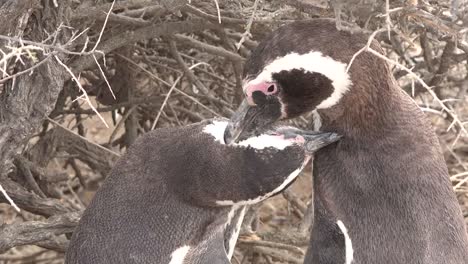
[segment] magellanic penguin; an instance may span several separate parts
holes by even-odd
[[[118,162],[85,211],[72,237],[66,257],[67,264],[139,263],[164,264],[224,264],[230,262],[246,205],[256,203],[279,192],[295,179],[315,150],[339,139],[334,133],[310,133],[282,126],[271,133],[248,139],[236,145],[225,145],[222,139],[228,120],[211,120],[180,128],[169,128],[159,129],[141,136]]]
[[[260,130],[281,119],[287,119],[312,112],[314,128],[324,131],[334,131],[344,136],[340,141],[318,151],[314,158],[314,186],[315,222],[312,229],[311,240],[305,263],[356,263],[367,264],[382,263],[415,264],[457,264],[468,263],[468,237],[463,217],[449,178],[447,169],[438,140],[425,115],[406,93],[398,86],[386,62],[367,52],[361,53],[347,69],[354,54],[367,45],[368,36],[336,30],[333,20],[317,19],[311,21],[295,22],[279,28],[259,44],[245,63],[243,90],[247,101],[236,112],[225,133],[225,141],[230,142]],[[372,42],[371,48],[383,53],[377,42]]]

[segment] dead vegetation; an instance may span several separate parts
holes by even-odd
[[[441,142],[452,180],[466,219],[468,215],[468,137],[467,133],[468,47],[467,37],[468,5],[467,1],[387,1],[365,0],[342,1],[270,0],[173,0],[135,0],[129,1],[79,0],[0,0],[0,184],[2,192],[0,210],[0,263],[62,263],[68,239],[84,208],[121,153],[141,134],[158,127],[180,126],[216,116],[229,117],[242,98],[241,77],[243,63],[250,52],[265,35],[279,26],[291,21],[312,19],[318,17],[335,17],[342,30],[367,31],[380,42],[386,51],[385,60],[392,64],[395,76],[404,90],[410,94],[433,121]],[[233,263],[302,263],[307,232],[307,203],[310,198],[309,171],[296,182],[291,190],[266,202],[257,210],[259,214],[250,214],[244,227],[247,236],[241,237]],[[304,118],[295,121],[297,125],[307,126],[308,119]],[[248,232],[258,226],[256,236]],[[347,26],[342,21],[350,22],[355,26]],[[20,207],[18,212],[9,204]],[[362,52],[373,52],[365,47]]]

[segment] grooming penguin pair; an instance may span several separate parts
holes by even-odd
[[[347,67],[354,54],[366,45],[368,37],[357,33],[353,34],[336,30],[334,21],[323,19],[307,22],[297,22],[281,27],[258,45],[246,63],[244,74],[244,92],[247,98],[234,115],[225,133],[225,142],[233,142],[259,132],[278,120],[292,118],[312,111],[314,127],[323,131],[335,132],[344,136],[340,141],[318,151],[314,156],[314,167],[313,171],[315,212],[309,248],[304,263],[361,264],[387,263],[456,264],[468,263],[468,240],[464,220],[451,184],[438,140],[430,124],[421,110],[397,84],[386,62],[367,52],[358,55],[347,72]],[[377,42],[373,42],[371,46],[374,50],[382,51]]]
[[[322,147],[339,139],[335,133],[306,132],[289,127],[280,127],[260,136],[249,138],[237,144],[225,145],[223,136],[228,120],[210,120],[180,128],[166,128],[153,131],[139,137],[115,166],[85,212],[72,237],[66,258],[68,264],[138,263],[167,264],[207,264],[230,263],[244,213],[246,205],[257,203],[279,192],[295,179],[309,159],[311,154]]]

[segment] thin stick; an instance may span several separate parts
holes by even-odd
[[[133,105],[125,114],[119,121],[111,135],[108,142],[110,143],[108,144],[113,143],[111,142],[115,140],[114,139],[119,129],[123,125],[130,115],[137,107],[137,105]]]
[[[446,113],[452,117],[454,123],[458,124],[462,132],[468,135],[468,131],[465,129],[464,124],[453,111],[446,106],[438,97],[434,91],[416,74],[410,69],[396,61],[390,59],[369,47],[366,51],[396,66],[405,71],[413,78],[418,81],[441,107]],[[458,135],[452,144],[452,149],[459,138]]]
[[[348,73],[350,68],[352,65],[357,56],[361,54],[363,52],[367,50],[370,46],[372,42],[378,33],[385,31],[384,29],[379,29],[375,31],[370,35],[370,36],[365,46],[355,53],[352,57],[350,61],[347,66],[346,71],[346,73]]]
[[[166,104],[172,92],[175,88],[175,87],[181,79],[183,75],[180,75],[175,81],[170,88],[163,102],[155,119],[152,125],[151,130],[154,130]],[[191,70],[194,68],[195,68],[200,65],[207,64],[203,62],[200,62],[195,64],[188,68]]]
[[[462,180],[453,187],[454,191],[455,190],[459,189],[462,185],[468,182],[468,177],[464,177],[466,178]],[[467,171],[465,175],[468,175],[468,173]]]
[[[183,76],[184,75],[180,75],[175,81],[170,88],[162,104],[154,121],[152,125],[151,130],[154,130],[162,113],[165,106],[166,105],[169,98],[176,85],[177,85]]]
[[[112,96],[113,96],[114,100],[116,100],[116,97],[111,87],[109,81],[108,83],[108,79],[107,79],[103,70],[98,62],[98,61],[95,55],[94,54],[92,55],[96,63],[96,64],[98,67],[110,91]]]
[[[251,17],[250,17],[246,27],[246,31],[242,34],[241,38],[237,44],[236,45],[237,50],[239,50],[241,47],[247,36],[250,35],[250,30],[253,23],[253,22],[257,8],[257,7],[259,0],[255,0]]]
[[[82,52],[84,51],[78,52],[70,51],[64,48],[62,47],[64,46],[52,45],[33,41],[25,40],[18,38],[1,35],[0,34],[0,39],[2,40],[13,41],[15,42],[27,44],[43,48],[50,48],[50,49],[58,51],[62,53],[73,55],[89,55],[95,53],[93,52]]]
[[[151,77],[161,82],[167,86],[172,88],[172,85],[167,82],[163,80],[157,76],[140,65],[136,63],[130,59],[122,55],[117,55],[120,57],[124,59],[140,69],[146,73]],[[188,98],[200,106],[204,109],[215,115],[215,116],[222,117],[222,116],[203,104],[195,98],[180,90],[176,88],[174,88],[175,91],[179,93]]]
[[[7,193],[4,188],[3,188],[1,184],[0,185],[0,190],[5,197],[13,208],[18,212],[22,211],[20,209],[11,198]]]
[[[387,18],[385,18],[387,29],[388,38],[390,41],[391,35],[391,31],[392,23],[390,17],[390,12],[389,14],[390,7],[389,0],[386,0],[385,11],[386,12],[385,17]]]
[[[0,84],[3,83],[8,80],[29,72],[32,71],[40,66],[47,61],[54,55],[57,53],[53,52],[49,54],[48,55],[48,56],[39,62],[37,63],[25,70],[21,71],[9,76],[2,79],[0,79]]]
[[[94,52],[99,44],[100,42],[104,31],[110,15],[114,6],[115,2],[115,0],[112,3],[110,8],[106,15],[106,17],[103,25],[100,32],[98,39],[95,44],[94,48],[90,51],[93,52]]]
[[[86,91],[81,85],[78,79],[67,65],[64,64],[57,56],[58,55],[54,55],[55,58],[61,66],[65,68],[72,78],[76,83],[82,93],[84,93],[78,98],[83,98],[88,104],[90,107],[97,115],[105,125],[108,129],[109,128],[108,124],[92,104],[92,103],[88,96]]]
[[[56,126],[57,126],[72,134],[77,137],[86,142],[100,149],[110,153],[111,154],[117,156],[115,157],[119,157],[121,156],[120,154],[113,151],[98,144],[93,142],[86,138],[76,133],[65,127],[49,117],[46,117],[47,120]]]
[[[288,250],[295,253],[301,256],[302,256],[306,253],[300,248],[292,245],[270,241],[262,240],[250,240],[242,239],[243,238],[239,239],[239,243],[245,244],[248,245],[253,245],[265,247]]]
[[[432,89],[429,85],[410,69],[398,62],[394,60],[388,58],[370,47],[372,41],[378,33],[384,31],[384,29],[380,29],[373,32],[369,38],[367,44],[353,55],[345,71],[348,72],[352,64],[358,55],[365,51],[366,51],[405,71],[415,80],[419,82],[427,91],[433,98],[450,117],[454,120],[447,130],[448,132],[454,124],[458,124],[460,128],[460,132],[455,139],[452,144],[452,148],[453,148],[463,133],[468,136],[468,132],[464,126],[464,124],[452,110],[447,107],[441,99],[439,99],[437,95]]]
[[[454,180],[459,178],[463,176],[468,176],[468,171],[460,173],[450,176],[450,180]]]
[[[217,10],[218,18],[218,19],[219,24],[223,23],[221,21],[221,16],[219,4],[217,0],[214,0]]]

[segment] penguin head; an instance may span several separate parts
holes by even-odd
[[[301,149],[305,151],[305,157],[313,155],[315,151],[339,140],[342,137],[336,133],[329,132],[307,131],[289,126],[275,126],[258,135],[252,135],[238,142],[232,142],[227,146],[230,148],[244,148],[253,149],[258,154],[267,154],[271,157],[271,151],[276,152],[281,152],[288,148],[295,149]],[[210,123],[203,128],[204,133],[211,135],[214,139],[214,140],[223,145],[227,144],[224,137],[229,122],[223,119],[210,120]]]
[[[189,190],[185,189],[181,192],[190,200],[207,206],[211,205],[224,206],[254,204],[276,194],[293,182],[308,162],[312,154],[321,148],[336,141],[340,138],[336,133],[320,132],[310,132],[291,127],[282,126],[273,128],[257,136],[253,136],[241,141],[225,144],[223,137],[228,121],[224,120],[213,120],[203,127],[203,146],[202,153],[193,158],[197,165],[202,164],[203,172],[195,173],[196,167],[188,176],[183,179],[184,183],[193,182]],[[197,180],[193,175],[203,175],[204,180]],[[196,188],[198,182],[203,182],[204,184]],[[175,184],[180,191],[182,184]],[[190,162],[184,162],[186,168]]]
[[[245,99],[232,118],[225,135],[226,142],[232,142],[259,133],[270,125],[279,120],[290,119],[311,111],[317,110],[329,115],[334,120],[349,108],[352,100],[345,100],[352,93],[358,94],[365,91],[354,91],[355,81],[360,86],[368,86],[364,82],[372,78],[368,77],[371,67],[380,59],[365,55],[356,57],[349,70],[347,66],[354,54],[366,45],[367,39],[364,35],[338,31],[335,27],[335,22],[327,19],[318,19],[313,21],[295,22],[280,28],[264,39],[252,53],[245,64],[243,76],[243,90]],[[335,110],[341,107],[341,112]]]

